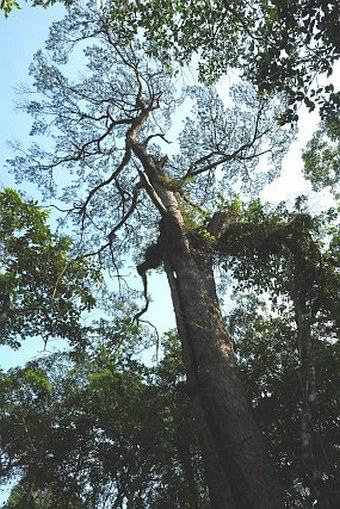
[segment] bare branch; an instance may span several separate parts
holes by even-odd
[[[117,231],[125,224],[128,219],[136,209],[139,193],[141,188],[143,187],[141,183],[140,182],[134,187],[132,197],[132,202],[130,207],[128,211],[111,231],[109,235],[109,239],[113,237],[116,231]],[[112,245],[112,240],[111,243]]]
[[[147,137],[143,143],[145,147],[146,146],[147,146],[150,140],[156,137],[159,137],[168,144],[172,144],[172,142],[166,139],[165,135],[162,133],[155,133],[157,134],[152,134]]]
[[[214,150],[192,163],[184,177],[184,179],[191,176],[195,176],[212,170],[224,163],[236,160],[241,161],[251,160],[271,151],[271,149],[268,149],[248,155],[242,155],[243,152],[253,147],[256,142],[270,132],[270,128],[268,128],[259,134],[260,110],[257,116],[252,139],[242,145],[233,152],[229,154],[225,154],[219,150]],[[196,168],[200,165],[207,161],[208,163],[200,168]],[[215,157],[219,158],[211,162],[208,161]]]
[[[131,150],[127,145],[126,147],[125,153],[121,162],[116,169],[107,180],[101,182],[91,190],[87,198],[84,203],[81,207],[79,211],[80,214],[84,214],[85,209],[92,198],[99,190],[113,182],[123,169],[127,165],[131,158]]]

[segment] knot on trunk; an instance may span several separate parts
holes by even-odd
[[[228,228],[234,221],[235,218],[233,213],[230,211],[219,211],[214,213],[207,226],[207,231],[217,240],[221,239],[224,234]]]

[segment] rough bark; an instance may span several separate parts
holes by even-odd
[[[216,293],[210,254],[198,251],[192,244],[176,194],[162,180],[162,170],[155,159],[147,153],[146,146],[137,141],[137,134],[152,107],[151,103],[129,131],[127,143],[144,167],[143,183],[150,199],[161,214],[159,243],[170,287],[179,334],[182,343],[189,388],[196,412],[212,509],[282,509],[281,492],[275,479],[263,439],[254,419],[234,363],[233,347],[224,325]]]
[[[200,254],[192,247],[179,211],[172,210],[163,218],[161,228],[163,240],[165,246],[166,270],[171,290],[179,334],[182,342],[190,392],[194,403],[198,418],[208,483],[211,495],[212,507],[218,509],[282,508],[280,490],[275,480],[262,437],[253,419],[252,414],[235,366],[233,347],[224,325],[216,293],[210,254]]]

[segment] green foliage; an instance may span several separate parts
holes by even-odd
[[[6,189],[0,192],[0,251],[1,255],[0,294],[1,326],[0,335],[1,343],[16,347],[20,346],[21,341],[28,337],[42,336],[46,342],[50,337],[69,339],[75,342],[84,340],[86,329],[81,326],[81,316],[84,311],[92,309],[95,304],[93,292],[100,279],[99,273],[91,262],[82,256],[71,255],[72,241],[68,238],[54,235],[47,224],[48,213],[41,210],[35,202],[23,200],[17,192],[11,189]]]
[[[315,76],[322,74],[331,77],[334,63],[339,57],[339,7],[337,1],[293,0],[278,2],[259,0],[251,3],[244,1],[232,2],[203,0],[194,2],[190,0],[161,1],[147,0],[117,0],[106,4],[111,18],[110,22],[122,44],[130,42],[142,28],[149,55],[160,57],[169,73],[176,74],[178,65],[188,61],[199,53],[199,70],[202,83],[211,84],[231,68],[238,69],[257,86],[262,95],[282,92],[288,97],[288,106],[281,118],[282,123],[296,121],[298,117],[298,107],[303,102],[310,111],[321,105],[323,117],[336,116],[339,108],[339,93],[329,81],[323,86],[314,86]],[[3,0],[1,7],[6,17],[18,3],[11,0]],[[55,1],[34,0],[32,4],[47,7]],[[62,0],[67,7],[72,1]]]
[[[2,509],[51,509],[55,507],[61,507],[54,504],[53,497],[47,488],[45,491],[33,490],[27,496],[27,488],[25,483],[19,483],[13,489],[7,502],[2,507]],[[66,503],[68,509],[85,509],[89,508],[77,497],[69,497]]]
[[[280,2],[257,1],[250,4],[244,1],[228,2],[221,0],[193,2],[189,0],[163,1],[161,5],[154,0],[128,2],[122,0],[111,3],[112,22],[121,33],[128,37],[136,34],[138,28],[142,28],[151,54],[160,56],[168,66],[176,69],[176,62],[184,63],[199,52],[199,68],[201,80],[208,85],[215,81],[231,67],[238,69],[255,84],[262,93],[284,92],[288,98],[288,108],[281,118],[282,122],[295,121],[298,117],[298,106],[303,102],[311,112],[320,104],[324,115],[333,115],[339,109],[339,94],[331,83],[315,88],[313,82],[316,74],[331,76],[334,61],[339,57],[339,7],[337,1],[321,2],[314,0],[292,0]]]
[[[340,458],[337,436],[340,396],[339,386],[336,382],[339,375],[339,345],[334,334],[322,323],[315,324],[313,331],[314,356],[317,388],[317,397],[313,415],[313,453],[323,482],[316,488],[309,475],[301,453],[300,431],[302,415],[303,397],[303,380],[301,376],[301,367],[298,350],[297,333],[294,317],[294,311],[288,306],[275,307],[273,313],[254,295],[239,295],[236,301],[237,305],[228,318],[228,323],[234,338],[238,361],[246,387],[253,404],[257,419],[264,433],[278,472],[285,495],[286,507],[294,509],[314,507],[315,498],[318,498],[318,507],[336,508],[339,504],[339,480]]]
[[[269,297],[275,304],[280,298],[287,299],[292,298],[292,277],[296,278],[295,283],[308,302],[313,320],[317,319],[326,321],[335,315],[334,311],[338,303],[339,268],[339,237],[338,233],[339,217],[337,210],[331,209],[313,218],[299,209],[302,203],[293,211],[289,211],[282,204],[275,208],[261,204],[257,199],[238,207],[237,220],[228,228],[227,233],[216,248],[221,251],[221,260],[225,268],[235,279],[235,285],[240,291],[257,289],[259,293],[268,292]]]
[[[5,17],[7,19],[13,9],[20,9],[20,7],[19,3],[14,0],[2,0],[1,3],[0,10],[2,10]]]
[[[111,342],[102,339],[76,360],[71,360],[66,354],[47,357],[1,375],[0,387],[1,391],[0,400],[3,411],[0,421],[1,480],[18,479],[5,509],[23,508],[21,500],[31,500],[32,508],[52,509],[106,507],[108,502],[113,506],[123,506],[128,502],[140,508],[191,508],[197,501],[206,499],[206,488],[202,478],[202,468],[192,411],[185,385],[183,367],[178,340],[174,334],[169,334],[164,343],[166,354],[158,366],[148,369],[136,359],[131,357],[129,344],[135,334],[135,344],[139,333],[126,335],[121,325],[114,333],[121,336],[120,345],[113,351]]]
[[[15,0],[1,0],[0,10],[1,10],[7,19],[14,9],[21,9],[20,3]],[[46,8],[51,6],[58,2],[58,0],[32,0],[29,2],[33,7],[40,6]],[[75,0],[61,0],[66,6],[70,6]],[[25,0],[26,3],[30,0]]]
[[[334,191],[338,191],[338,186],[340,179],[340,122],[338,118],[329,118],[323,122],[308,143],[306,148],[302,154],[304,165],[304,173],[306,178],[310,180],[315,191],[319,191],[329,185]]]
[[[46,357],[2,374],[0,380],[0,403],[3,410],[0,420],[1,479],[4,483],[11,478],[17,481],[5,509],[27,509],[29,499],[32,509],[63,509],[67,507],[78,509],[103,508],[108,501],[112,505],[129,501],[140,508],[163,509],[191,508],[208,501],[194,415],[188,392],[178,338],[174,332],[163,337],[164,356],[156,366],[148,368],[131,355],[138,342],[138,330],[125,333],[124,323],[119,323],[77,358],[62,354]],[[250,296],[237,299],[237,305],[226,320],[235,341],[238,364],[258,420],[264,433],[285,492],[286,506],[293,509],[311,509],[314,500],[313,489],[302,459],[299,439],[301,416],[302,390],[294,317],[291,309],[279,307],[272,313],[255,297]],[[339,348],[325,326],[319,322],[314,328],[318,394],[313,426],[316,442],[315,452],[323,480],[319,503],[331,502],[336,507],[340,459],[337,444],[339,389],[337,384]]]

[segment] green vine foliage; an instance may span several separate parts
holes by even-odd
[[[238,207],[238,215],[216,247],[225,270],[232,274],[238,291],[255,290],[259,293],[267,293],[274,304],[280,299],[290,300],[292,296],[292,278],[309,307],[314,320],[334,320],[338,309],[340,276],[339,271],[340,260],[339,255],[339,211],[333,207],[326,212],[314,217],[302,211],[303,198],[294,211],[289,211],[281,204],[274,210],[257,199],[247,204]],[[338,319],[335,325],[339,326]]]

